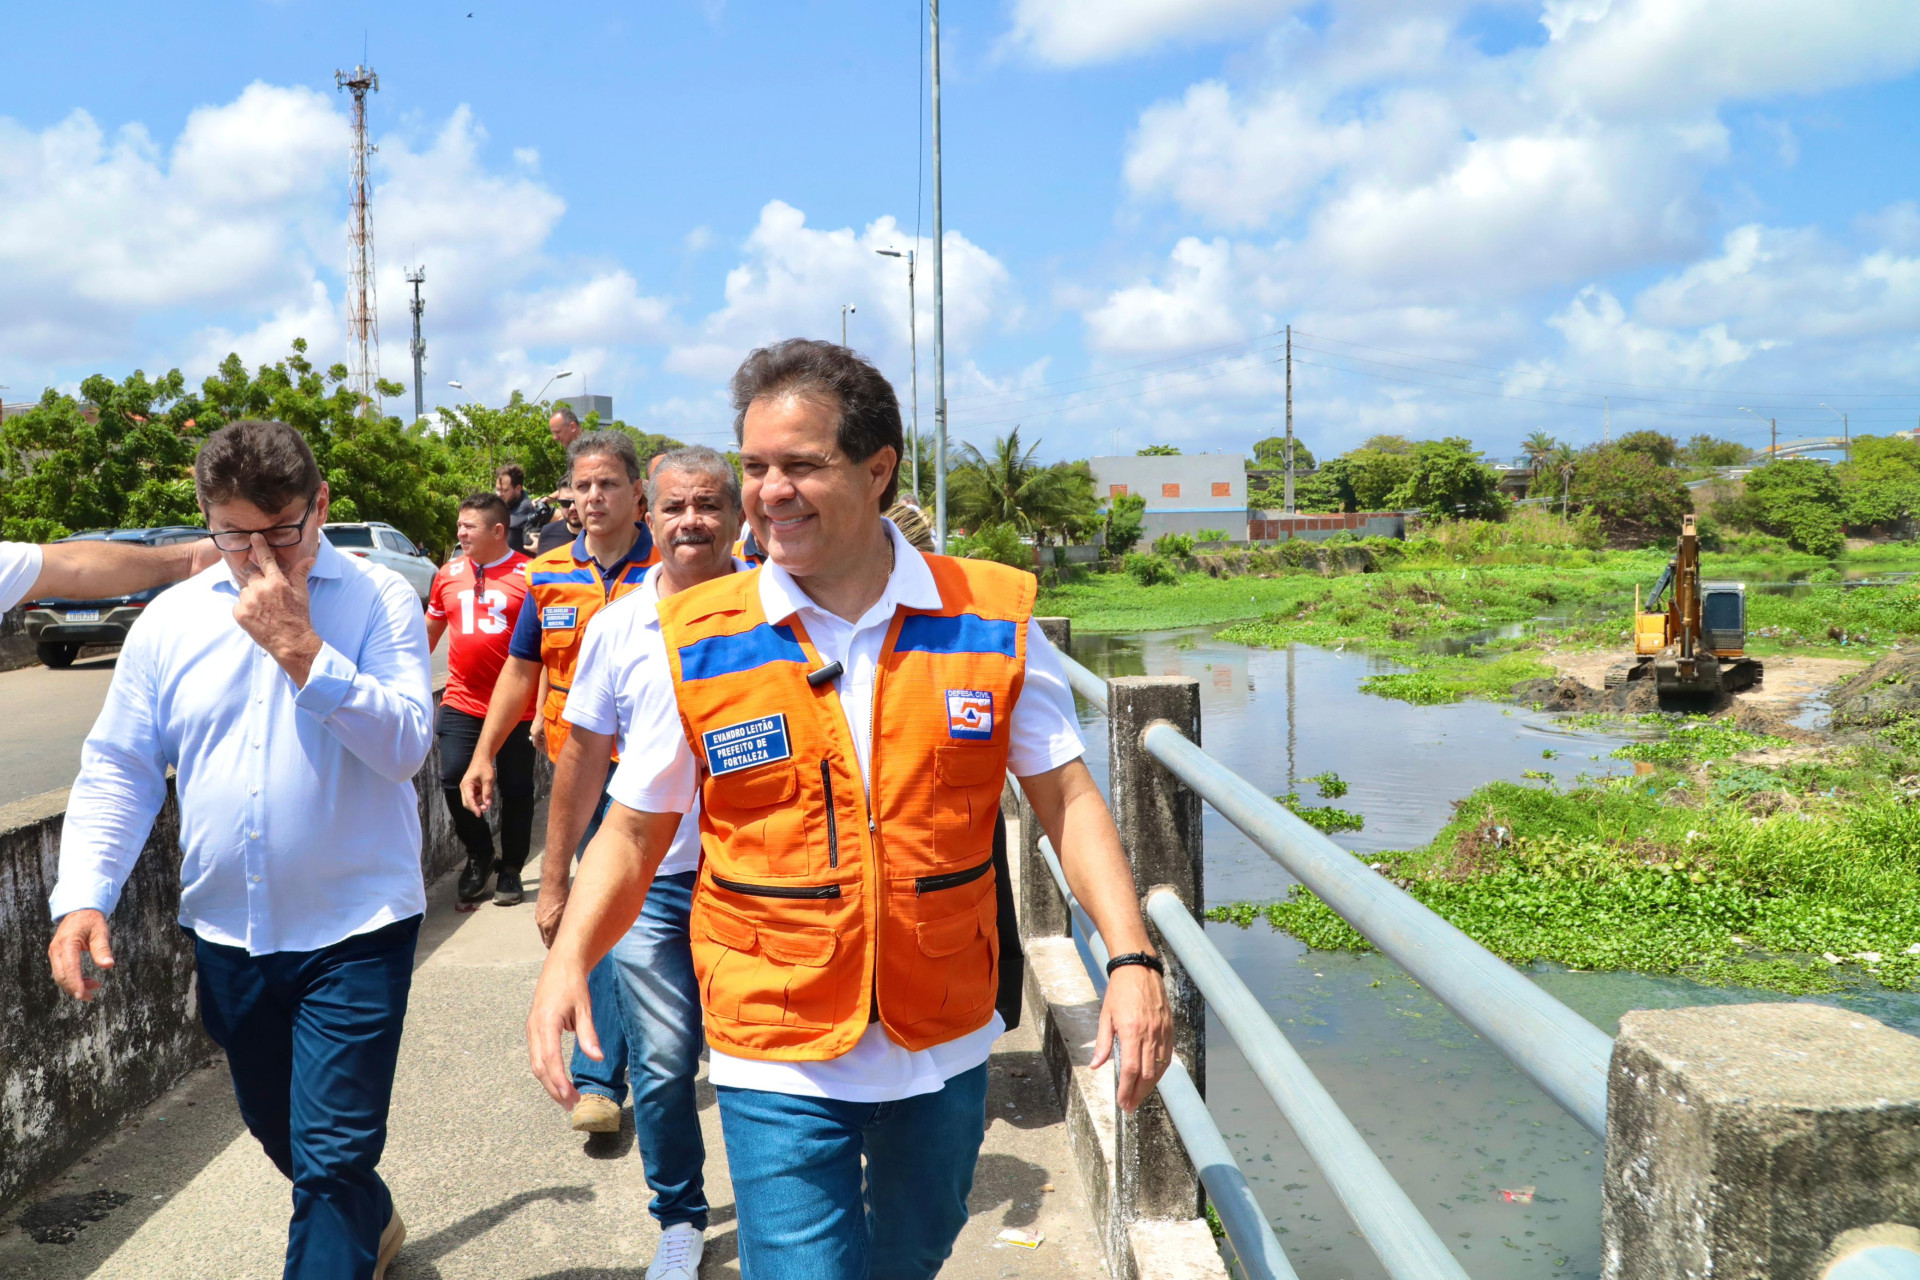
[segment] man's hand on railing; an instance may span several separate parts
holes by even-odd
[[[1121,1110],[1131,1113],[1147,1098],[1170,1065],[1172,1056],[1172,1022],[1161,976],[1148,967],[1128,964],[1113,971],[1101,1009],[1092,1068],[1101,1067],[1117,1050],[1116,1097]]]

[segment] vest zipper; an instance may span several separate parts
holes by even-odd
[[[824,758],[819,762],[825,796],[830,868],[837,868],[838,863],[837,850],[837,821],[834,794],[831,777],[830,761]]]
[[[992,865],[991,859],[976,866],[960,871],[916,878],[915,885],[916,895],[957,887],[974,881],[984,876]]]
[[[841,897],[841,890],[838,884],[815,886],[797,886],[763,885],[732,881],[716,875],[711,876],[712,882],[720,887],[742,895],[786,899],[835,899]]]

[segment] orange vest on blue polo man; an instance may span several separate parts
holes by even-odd
[[[538,556],[525,566],[529,585],[529,605],[536,610],[541,636],[541,660],[548,678],[548,691],[541,707],[547,754],[556,763],[571,726],[562,718],[588,622],[602,607],[638,588],[659,556],[647,526],[640,524],[636,543],[613,583],[607,583],[587,550],[584,532],[571,543]]]
[[[1034,576],[994,563],[927,556],[942,604],[935,610],[898,609],[888,629],[875,675],[869,804],[850,730],[831,682],[806,679],[824,665],[798,617],[772,625],[761,606],[758,569],[713,580],[662,600],[659,612],[683,725],[704,773],[701,794],[703,860],[690,922],[710,1044],[734,1056],[767,1060],[824,1061],[851,1051],[876,1013],[892,1040],[915,1051],[985,1027],[994,1013],[999,955],[992,845],[1008,757],[1011,716],[1025,677],[1027,628],[1037,585]]]

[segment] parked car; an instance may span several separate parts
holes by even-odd
[[[35,645],[39,661],[53,669],[69,668],[84,645],[120,645],[141,611],[167,587],[163,586],[130,595],[94,600],[51,598],[29,602],[24,615],[25,631]],[[206,536],[205,529],[185,526],[85,531],[61,541],[114,541],[159,546],[197,540]]]
[[[336,548],[346,553],[392,569],[405,578],[424,602],[430,591],[436,565],[424,552],[395,528],[383,522],[327,523],[322,532]]]

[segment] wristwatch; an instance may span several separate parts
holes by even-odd
[[[1135,952],[1114,956],[1106,963],[1106,973],[1110,976],[1120,967],[1136,965],[1148,968],[1164,977],[1165,968],[1159,957],[1147,952]]]

